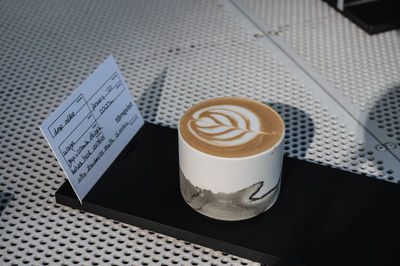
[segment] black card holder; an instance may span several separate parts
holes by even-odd
[[[284,159],[281,190],[278,200],[270,210],[256,217],[245,221],[231,222],[218,221],[204,216],[191,209],[185,202],[180,194],[178,161],[177,130],[146,123],[88,194],[81,205],[68,182],[64,183],[55,194],[57,203],[184,240],[268,265],[375,265],[400,265],[399,253],[400,233],[400,191],[398,185],[364,176],[320,165],[286,157]]]

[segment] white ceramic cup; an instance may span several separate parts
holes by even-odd
[[[193,209],[209,217],[221,220],[241,220],[253,217],[267,210],[274,204],[278,197],[280,189],[281,179],[281,173],[283,157],[283,148],[284,130],[280,139],[269,149],[254,155],[233,158],[216,156],[205,153],[196,149],[187,143],[181,134],[180,125],[178,127],[178,134],[180,177],[180,187],[183,198]]]

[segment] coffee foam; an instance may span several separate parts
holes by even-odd
[[[193,107],[182,117],[179,130],[186,142],[193,147],[209,154],[226,157],[238,157],[247,156],[261,152],[270,148],[281,139],[284,129],[283,122],[277,113],[265,105],[254,101],[242,98],[217,98],[199,104]]]
[[[231,146],[231,147],[243,144],[252,140],[260,134],[276,134],[276,131],[268,132],[261,132],[260,126],[261,122],[259,117],[251,111],[249,109],[234,105],[216,105],[214,106],[206,107],[195,112],[188,123],[188,127],[191,133],[199,139],[212,145],[223,146]]]

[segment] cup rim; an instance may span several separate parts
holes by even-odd
[[[281,144],[284,138],[286,131],[286,127],[284,121],[280,115],[273,108],[266,104],[250,99],[242,97],[215,97],[217,98],[213,98],[199,102],[198,104],[204,102],[215,99],[222,99],[220,98],[229,99],[243,99],[251,101],[263,105],[275,113],[279,118],[283,126],[283,131],[280,139],[273,146],[266,150],[259,153],[241,157],[228,157],[213,155],[199,150],[195,148],[186,141],[182,136],[180,130],[181,119],[183,114],[179,120],[178,127],[178,138],[184,142],[188,147],[194,151],[207,156],[214,158],[229,160],[235,160],[250,159],[256,157],[261,156],[267,153],[269,153]],[[185,111],[185,113],[196,106],[197,104],[196,104],[191,107]]]

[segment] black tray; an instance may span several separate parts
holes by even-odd
[[[340,12],[365,31],[370,34],[376,34],[395,29],[400,27],[400,0],[380,0],[370,1],[348,0],[344,0],[344,11],[337,9],[337,4],[338,0],[323,0]]]
[[[397,185],[367,177],[291,158],[284,158],[283,172],[281,193],[278,200],[270,210],[254,218],[238,222],[224,222],[210,219],[192,210],[184,201],[179,190],[178,158],[177,147],[177,130],[146,123],[109,169],[88,194],[81,205],[68,182],[64,183],[56,193],[56,202],[65,205],[150,230],[259,262],[272,265],[291,265],[295,263],[311,265],[399,265],[400,221],[399,209],[400,191]]]

